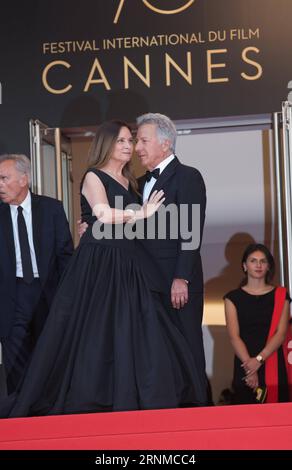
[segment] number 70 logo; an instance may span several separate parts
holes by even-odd
[[[171,10],[161,9],[154,6],[150,3],[154,0],[142,0],[145,6],[156,13],[161,14],[176,14],[181,12],[185,10],[191,6],[195,1],[196,0],[181,0],[182,5],[177,8]],[[125,4],[125,0],[120,0],[119,3],[114,20],[114,24],[118,23],[119,18],[123,8]]]

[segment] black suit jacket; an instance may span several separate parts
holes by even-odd
[[[73,251],[73,243],[67,219],[61,202],[48,197],[31,194],[33,235],[38,270],[43,294],[49,307],[52,300],[61,275]],[[3,203],[0,206],[0,337],[4,337],[8,335],[13,322],[15,311],[16,283],[16,262],[12,222],[9,204]]]
[[[145,266],[145,271],[149,268],[150,276],[149,275],[151,289],[168,293],[174,278],[181,278],[189,281],[189,290],[197,292],[203,292],[203,277],[200,250],[201,243],[205,219],[206,199],[206,191],[204,181],[200,173],[197,169],[181,164],[176,156],[159,176],[151,192],[162,189],[164,191],[166,200],[163,205],[174,204],[178,207],[178,216],[180,213],[180,204],[186,204],[187,208],[189,220],[192,220],[192,204],[200,204],[200,242],[198,248],[191,250],[182,250],[182,244],[185,240],[180,236],[181,230],[180,231],[179,215],[177,220],[178,230],[178,236],[175,240],[170,238],[170,225],[166,224],[166,239],[158,239],[156,230],[155,239],[146,239],[141,241],[144,251],[148,256],[144,256],[142,261]],[[147,178],[143,175],[138,181],[141,194],[143,193],[143,189]],[[156,269],[149,266],[147,258],[156,263]],[[153,217],[157,218],[160,215],[155,213]]]

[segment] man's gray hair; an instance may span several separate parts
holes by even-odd
[[[28,157],[22,154],[2,154],[4,155],[0,155],[0,164],[5,161],[14,161],[15,163],[15,167],[21,174],[25,174],[28,178],[29,186],[31,185],[31,165],[30,161]]]
[[[145,124],[152,124],[156,125],[157,132],[157,136],[160,143],[163,143],[164,140],[168,140],[170,143],[170,149],[173,153],[175,152],[176,140],[177,134],[175,126],[171,119],[165,115],[157,113],[149,113],[142,115],[137,118],[137,122],[138,126]]]

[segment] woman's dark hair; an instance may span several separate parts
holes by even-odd
[[[99,169],[106,165],[110,159],[119,134],[122,127],[128,128],[130,132],[132,132],[131,128],[126,122],[118,120],[113,120],[105,122],[99,126],[97,130],[89,151],[88,160],[88,168],[95,167],[93,168]],[[124,167],[122,173],[128,180],[133,190],[138,194],[138,185],[131,167],[131,162],[128,162]]]
[[[245,273],[243,264],[244,265],[251,254],[257,251],[259,251],[263,253],[267,259],[269,267],[269,268],[266,274],[265,281],[265,282],[269,284],[273,278],[273,277],[275,273],[275,264],[274,257],[266,246],[262,244],[255,243],[253,244],[248,245],[243,254],[241,262],[241,265],[244,272],[244,277],[241,282],[240,285],[241,287],[247,284],[247,273]]]

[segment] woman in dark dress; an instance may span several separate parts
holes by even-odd
[[[129,169],[133,148],[132,132],[124,122],[113,121],[101,125],[94,140],[89,159],[89,167],[81,183],[81,197],[82,217],[89,225],[62,278],[45,326],[37,344],[25,375],[17,393],[0,403],[0,416],[5,417],[44,415],[119,410],[129,410],[176,407],[190,401],[199,404],[206,403],[205,390],[201,390],[195,365],[185,340],[161,306],[154,303],[136,253],[136,242],[121,235],[127,224],[152,215],[164,201],[162,192],[155,192],[144,206],[138,210],[126,209],[129,204],[137,203],[136,183]]]
[[[286,369],[282,346],[287,332],[289,313],[289,303],[290,299],[286,291],[282,290],[283,297],[278,316],[278,320],[274,318],[276,306],[277,290],[271,283],[275,268],[274,259],[267,247],[260,244],[251,244],[245,250],[242,260],[242,266],[245,276],[240,288],[234,290],[224,295],[226,322],[227,328],[231,343],[235,352],[234,373],[233,378],[234,402],[238,404],[251,403],[257,403],[262,400],[266,388],[268,363],[269,369],[277,367],[277,371],[272,371],[276,376],[275,385],[278,389],[270,392],[270,401],[289,401]],[[274,322],[274,332],[270,332],[272,321]]]

